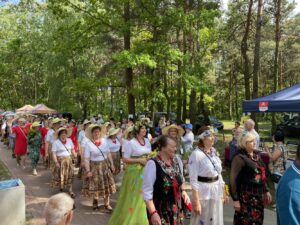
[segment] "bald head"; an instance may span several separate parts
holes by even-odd
[[[255,126],[255,122],[251,119],[249,119],[245,122],[245,126],[244,124],[246,130],[248,131],[252,131],[253,130]]]

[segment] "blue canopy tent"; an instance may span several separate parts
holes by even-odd
[[[262,97],[250,100],[245,100],[243,103],[243,112],[300,112],[300,83],[299,83],[295,85],[284,89],[280,91],[267,96]]]

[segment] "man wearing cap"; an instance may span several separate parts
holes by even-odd
[[[193,125],[189,123],[190,124],[185,124],[184,129],[185,127],[185,133],[183,137],[182,136],[183,147],[185,152],[191,151],[193,148],[194,135],[192,131],[193,127]]]

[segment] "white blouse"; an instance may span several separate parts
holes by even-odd
[[[109,152],[110,154],[109,147],[105,138],[102,138],[101,141],[102,142],[100,146],[97,147],[91,140],[87,140],[84,146],[84,155],[85,159],[89,159],[92,161],[102,161],[105,159],[107,159]],[[100,151],[101,149],[102,153]],[[104,155],[104,157],[102,156]],[[103,155],[102,154],[103,152]]]
[[[192,153],[189,159],[189,163],[188,164],[190,181],[192,189],[198,190],[199,194],[199,200],[209,200],[207,199],[219,200],[223,197],[224,189],[224,182],[221,174],[222,170],[221,160],[217,155],[216,149],[212,149],[212,153],[207,157],[203,151],[198,148],[196,148]],[[210,183],[200,182],[198,180],[198,176],[205,177],[214,177],[219,176],[218,181]]]
[[[73,143],[71,139],[67,138],[66,140],[66,144],[64,144],[58,139],[53,142],[52,147],[52,152],[53,152],[59,157],[63,157],[70,156],[72,153],[72,149],[74,149],[74,147]]]
[[[78,135],[78,144],[79,142],[81,146],[82,144],[82,142],[85,137],[85,131],[83,130],[81,130]]]
[[[128,142],[127,143],[125,148],[124,149],[124,156],[125,158],[129,158],[133,156],[136,157],[138,157],[142,155],[151,153],[151,145],[149,140],[145,138],[144,137],[144,141],[145,145],[141,145],[138,141],[138,140],[134,138]]]
[[[153,190],[156,179],[156,165],[154,161],[153,160],[149,160],[146,165],[144,169],[143,182],[143,189],[142,187],[144,199],[146,201],[153,199]],[[180,170],[183,176],[183,164],[180,158],[176,155],[175,158],[176,156],[179,166]]]
[[[55,141],[54,136],[55,131],[52,129],[48,130],[48,131],[45,138],[46,142],[50,142],[52,145],[54,141]]]
[[[118,139],[115,139],[116,143],[114,143],[112,139],[108,138],[107,137],[107,142],[109,146],[110,152],[116,153],[114,152],[119,152],[121,145]]]

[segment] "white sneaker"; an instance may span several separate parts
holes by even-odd
[[[37,176],[37,172],[36,169],[33,169],[33,175],[36,176]]]

